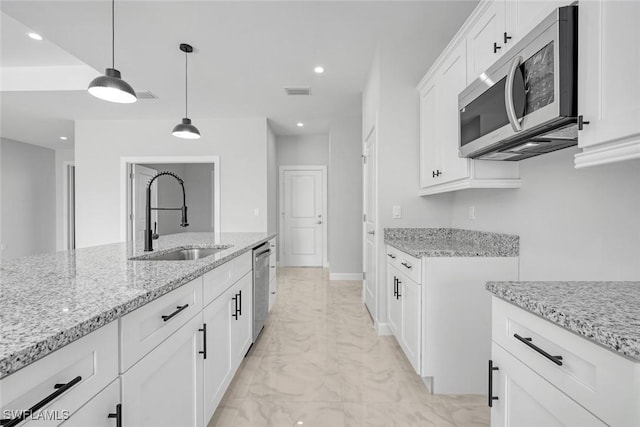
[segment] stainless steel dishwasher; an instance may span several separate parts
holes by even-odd
[[[254,342],[262,330],[267,319],[269,302],[269,259],[271,252],[268,242],[253,249],[253,342]]]

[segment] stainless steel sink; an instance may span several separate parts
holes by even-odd
[[[138,261],[193,261],[213,255],[216,253],[229,248],[231,246],[219,246],[221,247],[207,248],[196,248],[180,249],[155,255],[145,255],[132,259]]]

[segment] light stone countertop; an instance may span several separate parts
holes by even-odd
[[[485,287],[496,296],[616,352],[636,361],[640,361],[640,282],[633,281],[625,282],[572,281],[566,282],[546,282],[524,281],[522,282],[488,282]]]
[[[157,298],[189,282],[199,276],[273,238],[276,234],[258,233],[182,233],[162,237],[154,242],[155,254],[181,247],[207,247],[221,245],[232,246],[211,256],[195,261],[133,261],[128,258],[145,254],[142,246],[131,243],[118,243],[75,250],[31,256],[3,262],[0,266],[0,379]]]
[[[384,228],[384,239],[386,243],[406,253],[418,258],[425,257],[517,257],[519,253],[519,236],[515,235],[449,228]]]

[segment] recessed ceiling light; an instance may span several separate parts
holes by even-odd
[[[29,32],[27,35],[32,39],[34,40],[41,41],[43,40],[43,38],[42,36],[38,34],[33,32]]]
[[[58,139],[65,141],[68,139],[66,136],[62,136]]]
[[[296,127],[303,127],[304,125],[304,123],[300,122],[299,121],[296,125],[298,126]]]
[[[320,74],[324,73],[325,69],[323,66],[317,66],[314,68],[314,72],[318,74]]]

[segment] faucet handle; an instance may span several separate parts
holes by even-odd
[[[154,231],[152,237],[155,240],[159,238],[159,234],[157,232],[157,222],[158,221],[154,222]]]

